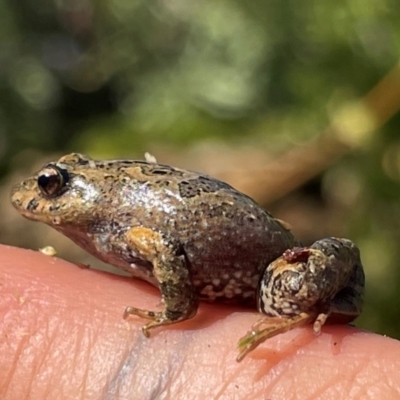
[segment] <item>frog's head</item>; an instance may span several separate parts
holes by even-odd
[[[95,183],[95,179],[91,171],[96,170],[95,160],[83,155],[74,153],[63,157],[57,161],[48,163],[35,175],[14,186],[12,192],[11,201],[13,205],[21,214],[29,219],[43,222],[57,228],[73,225],[86,225],[91,214],[93,218],[93,207],[99,194],[99,189]]]

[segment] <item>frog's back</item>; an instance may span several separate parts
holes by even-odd
[[[190,265],[192,277],[198,292],[203,299],[210,300],[254,301],[260,274],[270,262],[277,258],[287,249],[293,247],[295,240],[291,233],[279,222],[250,198],[227,184],[209,176],[164,165],[141,162],[136,162],[126,170],[135,181],[139,176],[143,193],[147,193],[144,202],[153,201],[153,207],[148,202],[146,207],[136,211],[140,214],[142,210],[151,209],[153,227],[179,239]],[[145,217],[140,223],[150,223],[150,219]],[[138,176],[136,168],[141,169]],[[155,208],[154,204],[163,204]]]
[[[96,161],[96,169],[102,170],[112,184],[105,192],[111,192],[115,203],[111,207],[119,212],[113,218],[123,225],[143,226],[159,231],[181,243],[190,267],[193,281],[201,298],[208,300],[254,301],[260,275],[269,263],[278,257],[287,249],[293,247],[295,240],[291,233],[278,221],[249,197],[223,182],[203,174],[151,162],[127,160],[113,160],[111,161]]]

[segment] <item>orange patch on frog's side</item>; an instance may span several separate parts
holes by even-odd
[[[161,234],[152,230],[148,228],[142,227],[132,227],[125,235],[128,242],[134,245],[135,248],[141,253],[145,255],[153,255],[159,250],[158,248],[161,243],[162,246],[163,239]]]

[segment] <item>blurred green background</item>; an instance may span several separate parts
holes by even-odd
[[[397,0],[280,1],[268,0],[237,1],[137,0],[9,0],[0,3],[0,240],[4,243],[33,248],[53,245],[61,257],[98,264],[50,228],[24,220],[9,204],[10,186],[49,160],[71,151],[87,153],[96,158],[142,158],[145,150],[155,155],[158,161],[208,173],[226,181],[252,196],[276,216],[289,222],[296,236],[307,244],[322,236],[347,236],[360,246],[367,276],[365,308],[356,325],[400,339],[400,119],[397,113],[400,103],[400,9]]]

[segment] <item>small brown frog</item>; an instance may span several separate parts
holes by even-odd
[[[161,292],[163,307],[162,311],[149,311],[127,306],[124,317],[131,314],[152,320],[142,327],[144,335],[149,336],[149,329],[182,321],[193,317],[196,313],[199,300],[231,302],[256,306],[266,315],[283,317],[273,330],[260,330],[256,328],[239,342],[240,353],[238,360],[267,338],[296,326],[314,321],[314,331],[318,331],[328,316],[342,317],[342,322],[348,322],[358,316],[361,310],[364,277],[358,249],[347,239],[325,239],[308,248],[298,248],[298,243],[287,228],[250,198],[227,184],[205,175],[147,161],[117,160],[98,161],[81,154],[73,153],[47,164],[35,175],[15,186],[12,193],[12,204],[24,217],[46,223],[64,234],[94,256],[158,287]]]

